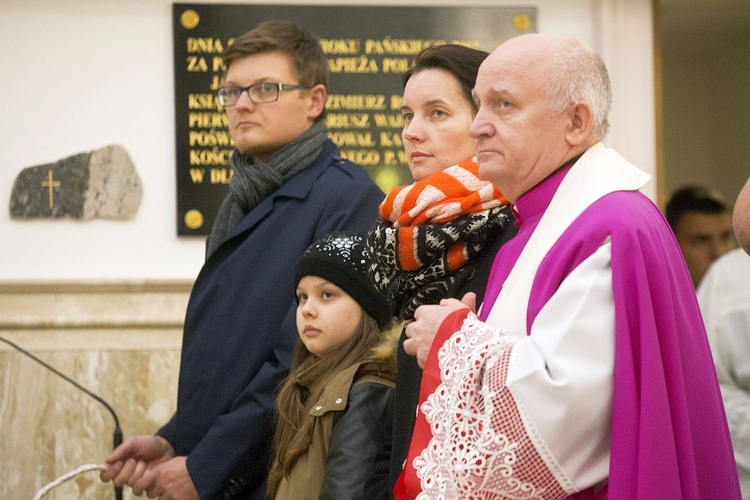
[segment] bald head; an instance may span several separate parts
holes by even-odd
[[[541,34],[530,34],[512,38],[493,51],[481,65],[473,95],[480,108],[469,133],[477,140],[480,169],[483,176],[494,183],[511,201],[535,186],[566,161],[585,151],[605,136],[608,126],[607,117],[611,104],[610,82],[604,63],[593,50],[578,40],[570,37]]]
[[[611,84],[606,66],[600,56],[587,45],[574,37],[548,34],[528,34],[512,38],[501,45],[494,53],[508,52],[529,58],[529,64],[538,67],[542,73],[540,81],[552,109],[560,111],[579,102],[588,102],[594,111],[591,144],[603,140],[609,128],[608,117],[612,102]]]

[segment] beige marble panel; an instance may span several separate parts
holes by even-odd
[[[156,284],[153,288],[124,285],[64,284],[13,287],[0,283],[0,335],[27,350],[107,401],[117,413],[124,436],[154,432],[169,419],[175,407],[183,318],[190,284]],[[0,341],[0,499],[31,499],[44,485],[82,465],[101,463],[112,449],[114,422],[107,410],[92,398]],[[100,483],[97,472],[88,472],[50,492],[46,499],[91,499],[114,498],[112,485]],[[49,313],[63,308],[66,314]],[[124,498],[132,497],[126,488]]]

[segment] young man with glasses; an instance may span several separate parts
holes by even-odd
[[[328,139],[324,111],[327,95],[327,61],[315,36],[291,23],[269,21],[238,38],[222,54],[227,68],[224,86],[216,94],[227,114],[230,133],[236,146],[231,163],[234,175],[207,242],[207,260],[193,288],[186,315],[176,414],[156,435],[129,438],[106,459],[109,468],[100,475],[103,480],[131,486],[135,494],[146,492],[150,497],[190,499],[205,498],[265,498],[265,482],[270,456],[275,389],[291,362],[291,354],[298,337],[295,324],[295,299],[291,291],[295,261],[310,244],[331,232],[341,230],[364,231],[372,224],[384,195],[361,167],[340,158],[337,147]]]

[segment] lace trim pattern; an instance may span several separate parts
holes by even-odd
[[[512,349],[518,339],[487,326],[471,313],[462,326],[462,330],[452,335],[438,351],[438,361],[442,382],[421,406],[432,433],[430,443],[413,462],[422,490],[417,500],[449,498],[474,499],[560,499],[569,496],[557,481],[535,448],[524,426],[519,409],[509,389],[505,386]]]

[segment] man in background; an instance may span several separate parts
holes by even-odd
[[[732,210],[718,191],[699,186],[686,186],[675,191],[666,205],[666,218],[676,237],[688,267],[694,287],[698,287],[709,266],[717,259],[735,247],[735,243],[732,227]]]
[[[207,258],[191,293],[185,320],[176,414],[155,436],[130,437],[105,460],[109,468],[100,475],[102,480],[131,486],[134,494],[165,499],[266,498],[265,482],[270,456],[275,389],[291,363],[291,352],[298,339],[295,321],[296,302],[292,290],[294,265],[308,245],[337,230],[365,231],[374,220],[384,195],[361,167],[342,159],[336,146],[329,140],[323,112],[327,96],[327,61],[315,36],[289,22],[266,22],[235,40],[222,54],[226,69],[224,86],[218,90],[217,100],[225,109],[235,147],[231,163],[234,172],[228,194],[219,211],[207,242]]]

